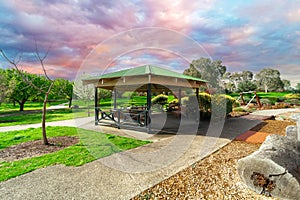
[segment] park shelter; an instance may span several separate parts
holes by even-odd
[[[200,86],[206,85],[206,81],[195,77],[189,76],[163,68],[151,65],[145,65],[143,66],[127,69],[105,74],[99,76],[87,78],[83,80],[83,84],[93,84],[95,88],[95,123],[97,126],[99,122],[104,119],[112,121],[116,124],[118,128],[126,124],[125,122],[127,118],[134,119],[138,126],[146,128],[149,132],[151,128],[151,100],[153,92],[164,92],[166,91],[177,92],[177,97],[180,106],[181,98],[181,90],[184,88],[190,88],[195,90],[196,97],[198,95]],[[121,92],[127,91],[144,92],[147,94],[147,101],[146,106],[130,108],[117,108],[117,92]],[[105,111],[100,108],[98,104],[98,88],[106,89],[113,91],[113,108],[109,111]]]

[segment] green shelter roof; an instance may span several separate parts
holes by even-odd
[[[133,68],[122,70],[110,73],[104,74],[100,76],[95,77],[91,77],[84,80],[103,79],[116,78],[120,77],[124,77],[135,76],[151,74],[151,75],[164,76],[178,78],[189,80],[199,81],[204,82],[208,82],[202,79],[186,75],[176,72],[159,67],[151,65],[143,65],[145,66],[141,66]]]

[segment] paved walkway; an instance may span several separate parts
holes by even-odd
[[[46,126],[65,126],[78,127],[91,121],[95,118],[93,117],[87,117],[85,118],[75,119],[58,121],[50,122],[46,122]],[[36,128],[41,127],[41,123],[37,123],[39,124],[32,124],[20,125],[10,126],[0,127],[0,132],[3,132],[17,130],[22,130],[30,128]]]
[[[234,118],[226,120],[223,126],[217,126],[218,122],[206,122],[200,123],[200,127],[197,131],[197,135],[190,133],[173,135],[169,134],[156,134],[152,135],[135,131],[101,126],[94,126],[93,118],[83,118],[78,120],[69,120],[53,123],[51,122],[46,125],[60,125],[77,126],[98,131],[103,131],[131,137],[136,137],[153,141],[153,143],[134,149],[124,152],[115,154],[92,162],[79,167],[68,167],[61,165],[50,166],[0,183],[0,199],[108,199],[128,199],[138,194],[144,190],[160,182],[208,155],[227,144],[233,139],[260,123],[262,121],[242,118]],[[25,126],[19,126],[18,129],[27,127]],[[13,126],[8,129],[12,130]],[[33,127],[36,125],[29,125]]]
[[[249,115],[255,115],[270,116],[274,116],[284,113],[298,111],[300,110],[300,108],[286,108],[284,109],[275,109],[263,110],[259,110],[252,113]]]

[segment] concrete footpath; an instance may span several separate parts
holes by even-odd
[[[144,190],[173,175],[181,170],[198,161],[227,144],[239,135],[247,131],[262,122],[260,120],[240,118],[235,118],[227,119],[221,127],[214,123],[202,123],[197,131],[197,134],[192,133],[180,134],[155,134],[151,135],[135,131],[122,129],[120,130],[111,127],[95,126],[92,118],[84,118],[81,120],[73,120],[46,124],[51,125],[77,126],[93,130],[100,131],[142,139],[151,140],[153,143],[134,149],[125,152],[117,153],[112,155],[92,162],[79,167],[68,167],[61,165],[46,167],[0,183],[0,199],[90,199],[130,199]],[[2,127],[1,131],[9,130]],[[25,126],[21,126],[20,128],[25,128]]]

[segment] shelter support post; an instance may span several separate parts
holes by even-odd
[[[151,89],[152,85],[151,83],[148,83],[147,88],[147,109],[148,113],[147,111],[145,122],[146,122],[146,127],[148,127],[148,131],[149,133],[151,129],[150,125],[151,115],[151,103],[152,93]]]
[[[113,93],[114,107],[114,111],[117,107],[117,90],[118,89],[114,88]]]
[[[98,101],[98,89],[99,88],[95,87],[95,92],[94,96],[95,94],[94,98],[95,102],[94,101],[95,105],[95,125],[98,125],[99,120],[99,116]]]
[[[181,99],[182,95],[181,92],[181,88],[179,88],[178,91],[178,99],[179,109],[181,112]]]

